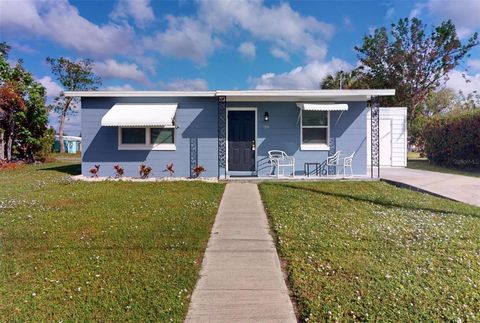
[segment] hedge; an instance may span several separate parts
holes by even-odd
[[[429,160],[434,163],[443,166],[467,168],[476,168],[480,167],[480,110],[475,110],[466,113],[436,117],[428,120],[423,131],[423,135],[425,140],[425,152]]]

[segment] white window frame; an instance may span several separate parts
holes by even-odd
[[[327,125],[325,126],[303,126],[303,112],[304,110],[302,108],[300,115],[301,113],[300,124],[300,146],[301,150],[316,150],[321,151],[330,150],[329,144],[330,140],[330,111],[324,111],[327,112]],[[303,143],[303,129],[306,128],[325,128],[327,129],[327,133],[326,140],[327,144],[307,144]]]
[[[176,126],[164,126],[162,127],[158,126],[153,127],[118,127],[118,150],[150,150],[171,151],[176,150]],[[141,128],[146,129],[145,134],[145,144],[122,144],[122,128]],[[150,142],[151,134],[151,128],[166,128],[174,130],[174,144],[167,143],[169,144],[153,144]]]

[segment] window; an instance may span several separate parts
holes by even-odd
[[[328,145],[329,141],[329,111],[312,111],[302,110],[301,143],[301,149],[306,150],[318,150],[329,149]]]
[[[174,142],[174,129],[172,128],[151,128],[150,131],[150,142],[153,144],[173,144]]]
[[[171,127],[155,128],[129,128],[119,127],[119,143],[118,150],[176,150],[175,141],[175,128]]]
[[[124,144],[145,144],[146,142],[146,135],[145,137],[146,132],[146,128],[121,128],[121,143]]]

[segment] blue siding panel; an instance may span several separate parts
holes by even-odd
[[[83,176],[89,176],[89,169],[95,164],[100,164],[100,176],[114,176],[113,165],[118,164],[125,168],[125,176],[138,176],[139,164],[144,163],[152,167],[154,177],[166,176],[163,170],[167,164],[173,161],[177,176],[190,176],[191,141],[197,144],[198,163],[206,168],[205,177],[216,177],[218,169],[217,98],[156,98],[152,97],[140,98],[118,98],[82,98],[82,172]],[[259,177],[270,174],[267,152],[274,149],[283,150],[296,158],[296,175],[303,175],[304,162],[322,162],[336,150],[341,150],[343,156],[355,152],[354,171],[355,175],[365,175],[367,171],[367,161],[366,142],[367,130],[366,117],[367,111],[366,102],[348,102],[349,110],[342,112],[337,111],[331,112],[330,125],[330,138],[334,145],[330,151],[301,151],[300,146],[300,128],[299,109],[294,102],[228,102],[227,107],[256,107],[258,119],[257,138],[257,168]],[[100,127],[101,119],[115,103],[178,103],[176,118],[178,128],[176,132],[176,151],[118,150],[118,127]],[[269,112],[270,120],[267,128],[263,119],[265,112]],[[222,169],[219,174],[224,174]]]
[[[259,176],[265,176],[270,174],[270,167],[268,161],[268,150],[283,150],[289,155],[293,155],[296,160],[295,175],[304,175],[304,162],[321,162],[325,161],[330,152],[326,151],[301,151],[300,146],[300,121],[299,116],[300,110],[294,102],[229,102],[227,107],[256,107],[258,116],[257,143],[257,170]],[[353,168],[355,175],[365,175],[367,170],[366,157],[366,114],[367,110],[366,102],[348,102],[349,110],[344,112],[332,111],[330,118],[330,138],[335,142],[336,150],[341,150],[343,156],[355,153]],[[265,111],[269,113],[269,124],[267,128],[263,119]]]
[[[89,170],[94,164],[100,164],[100,176],[115,176],[113,165],[120,164],[125,170],[125,176],[138,176],[139,164],[144,163],[153,168],[153,177],[162,177],[167,175],[163,170],[166,164],[173,162],[177,176],[190,176],[190,157],[191,153],[190,140],[197,141],[198,163],[208,170],[202,175],[208,177],[216,177],[218,165],[217,134],[217,98],[117,98],[82,98],[82,120],[81,124],[84,149],[82,153],[82,174],[90,177]],[[176,151],[123,150],[118,150],[118,127],[101,127],[100,123],[102,118],[115,103],[178,103],[176,122],[178,126],[176,130]]]

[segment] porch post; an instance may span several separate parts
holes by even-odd
[[[219,96],[218,99],[218,137],[218,177],[220,180],[220,176],[223,167],[224,178],[226,178],[226,121],[226,96]]]
[[[377,178],[380,178],[380,153],[379,148],[380,150],[379,123],[379,102],[378,97],[373,97],[371,107],[371,166],[371,178],[374,177],[373,173],[375,165],[377,168]]]

